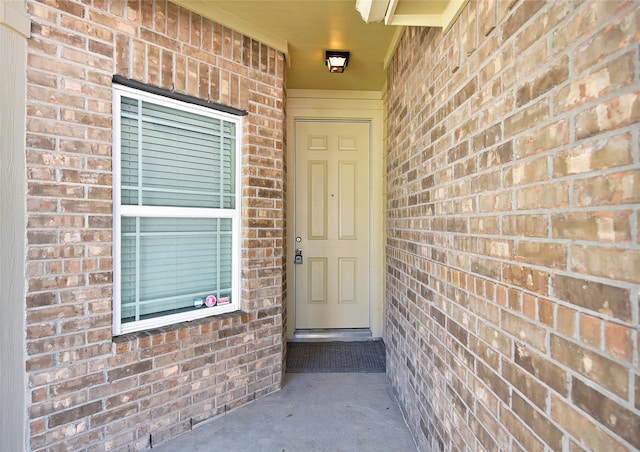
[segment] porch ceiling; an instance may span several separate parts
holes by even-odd
[[[171,0],[177,4],[226,26],[263,42],[285,53],[289,67],[287,77],[287,89],[349,90],[380,91],[383,87],[386,76],[385,70],[404,25],[439,26],[446,27],[456,17],[466,0],[358,0],[359,9],[383,8],[387,16],[380,22],[366,23],[356,9],[356,0]],[[349,64],[344,74],[330,74],[324,63],[324,50],[347,50],[351,52]]]

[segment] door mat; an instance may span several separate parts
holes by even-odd
[[[381,373],[386,372],[385,347],[381,340],[375,341],[339,342],[288,342],[287,357],[287,372],[296,373],[318,373],[341,372],[368,373]]]

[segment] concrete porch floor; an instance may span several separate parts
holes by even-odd
[[[249,451],[253,452],[344,451],[417,451],[416,447],[392,391],[387,376],[382,373],[296,373],[287,375],[281,390],[201,424],[190,432],[153,448],[154,452],[206,452],[221,451],[232,452]]]

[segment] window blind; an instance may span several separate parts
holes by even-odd
[[[213,295],[218,299],[232,296],[232,225],[230,219],[166,218],[126,217],[122,219],[121,258],[121,315],[123,323],[196,309],[193,300]]]
[[[201,115],[122,95],[120,111],[120,176],[121,202],[122,206],[216,209],[236,209],[236,124],[222,119]],[[233,218],[185,218],[170,215],[161,217],[129,215],[121,217],[120,230],[120,311],[122,323],[134,322],[202,308],[195,301],[213,295],[217,300],[231,297],[233,278]]]
[[[130,205],[211,208],[235,208],[235,124],[218,119],[182,112],[178,116],[175,109],[134,99],[122,98],[121,145],[121,194],[122,204]]]

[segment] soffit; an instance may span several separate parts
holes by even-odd
[[[410,25],[446,27],[451,20],[452,10],[456,16],[465,0],[374,0],[387,3],[387,17],[381,22],[365,23],[356,7],[356,0],[171,0],[177,4],[260,41],[285,53],[288,65],[287,89],[348,90],[381,91],[386,79],[386,65],[402,32],[402,26]],[[348,50],[351,54],[347,69],[341,74],[330,74],[324,63],[324,50]]]

